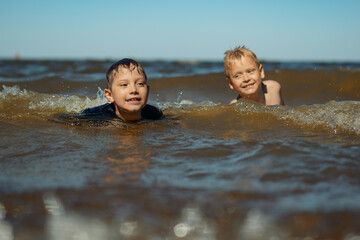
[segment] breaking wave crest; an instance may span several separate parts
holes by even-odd
[[[317,104],[297,106],[266,106],[248,101],[241,101],[234,105],[225,105],[209,101],[204,101],[197,103],[190,100],[178,100],[180,101],[170,102],[156,102],[156,105],[165,112],[177,115],[185,113],[190,119],[192,113],[207,115],[210,112],[218,112],[228,118],[248,117],[251,118],[266,119],[270,118],[284,122],[288,125],[314,130],[323,129],[329,129],[335,133],[342,131],[360,134],[360,101],[330,101],[324,104]],[[21,90],[18,86],[8,87],[3,85],[3,89],[0,93],[0,106],[2,118],[13,118],[20,119],[24,117],[34,116],[47,117],[55,113],[77,113],[86,108],[97,106],[106,103],[107,101],[102,89],[99,87],[96,97],[92,98],[84,96],[72,95],[67,95],[45,94],[29,91],[25,89]],[[223,122],[218,124],[225,124]]]
[[[324,104],[318,104],[298,106],[294,107],[288,106],[265,106],[244,101],[241,101],[236,104],[236,111],[242,114],[257,114],[261,113],[273,116],[277,119],[282,120],[289,124],[294,124],[303,128],[309,128],[315,130],[321,128],[331,129],[335,134],[339,131],[345,131],[360,134],[360,101],[330,101]]]

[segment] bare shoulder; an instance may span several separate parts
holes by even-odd
[[[280,83],[274,80],[266,80],[262,83],[266,86],[267,92],[265,99],[266,97],[266,105],[285,105],[284,100],[283,102],[281,91],[281,87]]]
[[[266,80],[262,82],[268,87],[266,88],[270,89],[274,91],[282,89],[281,88],[281,87],[280,83],[274,80]]]

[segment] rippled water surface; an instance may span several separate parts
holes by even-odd
[[[142,63],[148,75],[151,88],[149,103],[159,107],[166,117],[162,120],[125,123],[115,120],[79,119],[75,114],[86,108],[106,103],[102,90],[105,86],[105,73],[113,61],[84,61],[0,61],[0,147],[0,239],[180,239],[337,239],[354,240],[360,238],[360,63],[264,63],[267,79],[275,79],[281,83],[286,106],[264,106],[248,101],[241,101],[233,106],[227,103],[237,95],[229,90],[223,74],[221,62],[181,62],[149,61]]]

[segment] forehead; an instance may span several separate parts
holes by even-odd
[[[254,58],[250,56],[242,56],[244,57],[232,59],[229,63],[229,68],[230,70],[234,70],[242,68],[250,68],[257,67],[257,66],[256,62]]]
[[[129,69],[127,66],[118,65],[117,71],[114,71],[114,79],[120,79],[130,77],[130,76],[138,78],[143,78],[145,77],[143,73],[135,66],[131,64]]]

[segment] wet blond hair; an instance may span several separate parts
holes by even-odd
[[[127,70],[132,71],[136,69],[138,72],[138,73],[143,75],[145,79],[145,82],[147,82],[147,76],[141,64],[136,61],[132,59],[126,58],[124,58],[114,63],[109,69],[106,74],[107,82],[108,89],[111,89],[112,83],[116,75],[117,75],[119,71],[119,67],[129,69]]]
[[[225,53],[224,62],[224,68],[226,77],[229,78],[229,70],[230,66],[235,60],[239,60],[243,58],[248,56],[252,58],[255,62],[258,67],[260,66],[260,63],[255,53],[254,53],[250,50],[244,46],[239,46],[235,48],[236,49],[226,51]]]

